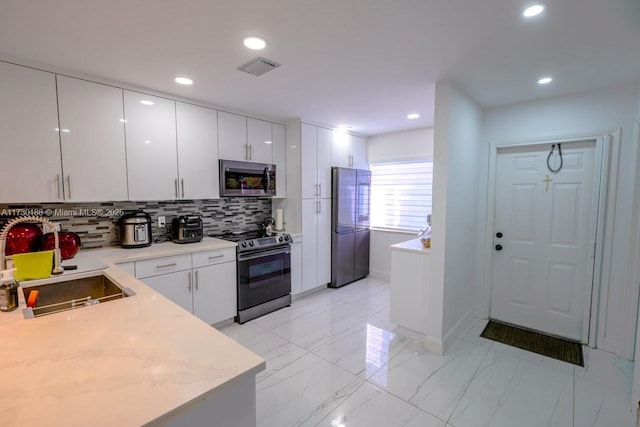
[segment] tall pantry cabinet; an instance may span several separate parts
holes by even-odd
[[[285,211],[285,229],[291,232],[302,231],[302,285],[300,291],[304,292],[319,287],[324,287],[330,282],[331,260],[331,191],[331,130],[295,121],[286,124],[287,158],[287,199],[274,201],[274,209],[281,208]]]

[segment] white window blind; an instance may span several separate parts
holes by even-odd
[[[418,231],[427,224],[427,215],[431,213],[432,207],[432,191],[433,163],[429,161],[417,162],[371,164],[372,179],[371,184],[371,227],[413,231]]]

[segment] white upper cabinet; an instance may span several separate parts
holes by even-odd
[[[361,137],[338,131],[332,131],[332,165],[337,167],[352,168],[368,169],[368,165],[366,157],[366,139]]]
[[[286,196],[286,130],[285,126],[273,123],[272,126],[272,162],[276,167],[276,198],[285,198]]]
[[[249,157],[247,139],[247,119],[245,116],[219,111],[218,114],[218,129],[219,159],[230,160],[247,161]]]
[[[331,166],[332,150],[331,131],[327,129],[301,123],[301,169],[302,191],[302,198],[331,198]]]
[[[266,121],[249,118],[247,120],[247,135],[249,156],[248,160],[252,162],[271,164],[273,160],[272,157],[272,124]]]
[[[303,123],[301,125],[301,166],[300,170],[301,178],[301,191],[303,200],[317,197],[318,192],[317,171],[316,167],[317,165],[317,127]]]
[[[177,198],[179,190],[177,165],[175,101],[135,92],[124,90],[124,98],[126,130],[127,165],[129,188],[129,199],[134,200],[165,200]]]
[[[332,140],[331,130],[319,127],[317,131],[317,179],[319,187],[318,196],[320,198],[331,198],[331,188],[332,176],[331,172],[332,160],[332,152],[331,148]]]
[[[352,166],[353,168],[369,170],[369,165],[367,159],[367,153],[366,138],[358,136],[352,136]]]
[[[332,166],[347,168],[351,167],[351,146],[352,136],[346,133],[334,130],[332,133]]]
[[[0,200],[5,203],[12,202],[50,202],[63,200],[61,163],[55,79],[54,74],[0,62],[0,118],[2,157],[3,163],[0,169]]]
[[[122,89],[63,76],[57,76],[58,98],[61,146],[64,176],[63,180],[64,198],[68,201],[109,201],[128,200],[127,186],[126,153]]]
[[[178,160],[179,184],[179,198],[188,199],[206,199],[219,198],[219,179],[217,110],[210,109],[180,102],[176,102],[176,111]]]

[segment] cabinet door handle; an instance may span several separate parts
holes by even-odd
[[[67,175],[67,179],[68,195],[68,199],[72,199],[71,192],[70,175]]]
[[[171,267],[177,266],[177,263],[173,262],[175,263],[166,264],[162,265],[157,265],[156,267],[157,269]]]
[[[184,195],[184,179],[181,179],[181,186],[182,198],[186,197]]]
[[[245,154],[244,156],[245,160],[249,160],[248,147],[249,147],[248,144],[245,144],[244,146],[245,150]]]
[[[321,214],[321,202],[319,199],[318,204],[318,213]]]
[[[192,276],[191,272],[188,272],[188,288],[189,292],[192,292]]]
[[[252,160],[252,145],[249,145],[249,160]]]
[[[56,181],[57,199],[59,200],[61,199],[60,184],[60,176],[58,173],[56,176]]]
[[[198,270],[196,270],[194,274],[195,274],[195,289],[197,290],[199,289],[198,278]]]
[[[177,177],[174,181],[175,191],[175,197],[178,198],[179,196],[178,185],[178,181]]]
[[[210,256],[207,258],[210,260],[222,258],[226,255],[223,254],[222,255]]]
[[[318,192],[318,196],[321,197],[322,193],[321,188],[321,184],[318,184],[318,188],[319,188]]]

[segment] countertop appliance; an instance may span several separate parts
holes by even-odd
[[[120,243],[122,248],[137,248],[150,246],[152,242],[151,216],[142,211],[131,211],[126,213],[119,219],[120,235]]]
[[[237,294],[238,310],[235,320],[241,324],[263,315],[287,306],[291,305],[291,246],[292,238],[288,233],[275,236],[265,236],[261,230],[251,232],[233,232],[221,234],[213,234],[209,236],[237,242]]]
[[[331,282],[328,286],[336,288],[347,284],[365,277],[369,274],[370,222],[370,195],[371,173],[367,170],[332,167],[332,211],[331,222],[332,226],[331,247]]]
[[[271,164],[258,163],[226,160],[221,159],[219,164],[220,182],[220,197],[250,196],[261,196],[266,197],[275,196],[276,188],[276,166]]]
[[[173,241],[176,243],[192,243],[201,241],[203,237],[203,223],[202,218],[198,215],[181,215],[172,219],[172,225]]]

